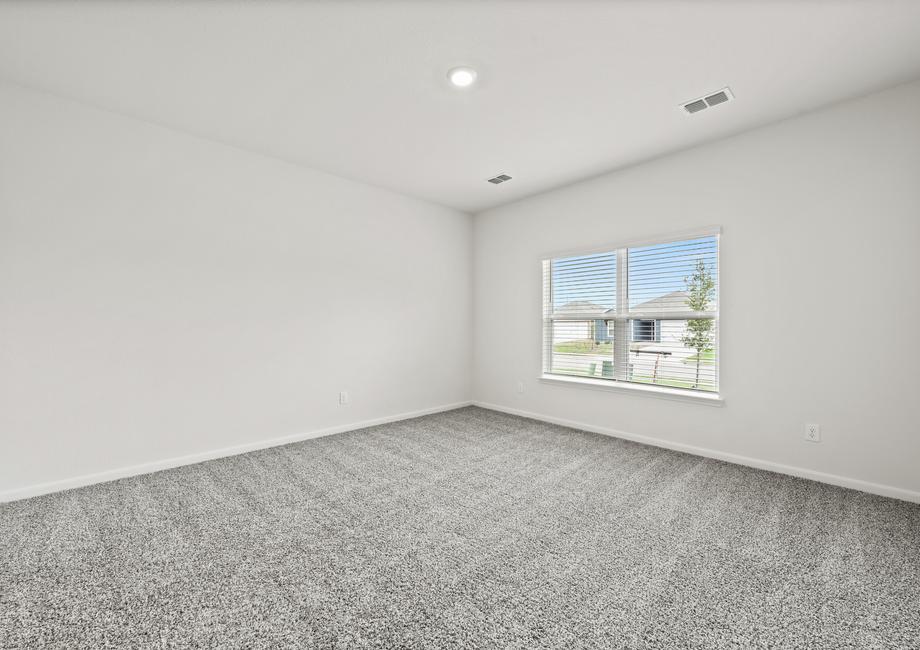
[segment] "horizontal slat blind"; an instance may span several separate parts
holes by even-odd
[[[639,383],[700,391],[718,392],[718,297],[719,293],[718,236],[714,235],[579,256],[552,259],[544,262],[544,372]],[[618,275],[622,275],[619,286],[625,295],[617,296]]]
[[[580,313],[603,313],[616,308],[616,276],[617,258],[615,252],[557,259],[551,261],[552,283],[552,308],[554,315],[561,316],[575,317]]]
[[[714,343],[717,337],[717,321],[713,319],[703,319],[691,321],[662,319],[657,321],[658,335],[655,341],[629,341],[629,368],[628,381],[632,382],[703,391],[717,391],[717,357]],[[691,322],[707,324],[706,333],[713,343],[700,352],[685,342]]]
[[[654,314],[665,317],[677,312],[717,311],[718,307],[715,297],[719,294],[716,286],[705,306],[692,305],[688,303],[689,295],[687,282],[701,266],[715,285],[718,281],[717,267],[718,257],[718,245],[715,236],[628,249],[628,288],[630,313],[641,312],[644,318]]]
[[[587,320],[582,321],[572,320],[554,320],[551,325],[553,350],[551,372],[559,374],[609,378],[613,378],[613,341],[614,327],[611,321],[608,328],[607,321]]]

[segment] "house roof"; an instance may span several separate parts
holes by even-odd
[[[613,309],[599,305],[590,301],[582,300],[568,302],[557,309],[556,308],[555,313],[572,313],[604,314],[613,312]]]
[[[678,290],[654,298],[636,305],[631,308],[632,311],[685,311],[688,309],[687,304],[688,294],[686,291]]]
[[[687,302],[688,292],[681,290],[677,290],[651,299],[631,307],[630,311],[637,312],[682,312],[688,310]],[[613,314],[615,310],[586,300],[570,301],[555,310],[555,314],[595,314],[600,315]]]

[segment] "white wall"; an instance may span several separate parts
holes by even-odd
[[[920,83],[913,83],[482,213],[475,217],[474,252],[474,399],[479,402],[657,439],[668,445],[688,445],[780,465],[888,486],[882,492],[917,498],[920,492],[920,337],[914,327],[920,318]],[[725,404],[722,408],[537,382],[541,367],[541,256],[721,223],[721,383]],[[821,423],[824,442],[815,445],[801,440],[805,422]],[[517,380],[525,381],[525,393],[516,393]],[[717,112],[699,116],[717,120]]]
[[[471,224],[461,213],[16,87],[0,85],[0,495],[25,494],[35,486],[140,465],[462,402],[470,398]],[[658,439],[920,493],[920,350],[913,324],[920,321],[920,119],[920,84],[914,83],[490,211],[475,218],[475,360],[472,395],[483,403]],[[722,224],[721,408],[539,383],[542,254],[708,225]],[[803,422],[820,422],[825,442],[815,446],[800,440]],[[340,389],[350,390],[352,404],[337,405]]]
[[[39,484],[466,401],[470,398],[471,352],[471,217],[462,213],[16,87],[0,86],[0,495],[23,495]],[[350,390],[352,403],[338,406],[339,390]]]

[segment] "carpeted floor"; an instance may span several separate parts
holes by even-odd
[[[0,647],[457,648],[920,648],[920,506],[664,450],[472,407],[0,506]]]

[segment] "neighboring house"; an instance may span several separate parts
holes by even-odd
[[[684,321],[672,321],[657,319],[636,319],[631,321],[632,333],[631,341],[639,343],[679,343],[685,331]],[[593,340],[598,343],[612,340],[613,322],[605,318],[597,318],[592,320],[570,321],[554,330],[554,342],[573,340]],[[684,291],[675,291],[632,306],[631,311],[640,312],[677,312],[686,311],[688,294]],[[583,300],[569,302],[556,310],[556,314],[596,314],[600,316],[612,314],[614,310],[592,302]]]
[[[685,320],[670,320],[666,318],[631,319],[631,331],[628,375],[632,380],[688,387],[696,380],[696,367],[692,360],[695,350],[686,347],[682,340],[687,330]],[[556,321],[553,328],[553,344],[575,341],[607,342],[613,339],[613,309],[588,301],[572,301],[557,309],[555,314],[584,316],[584,320]],[[605,362],[610,362],[612,351],[592,351],[587,349],[579,352],[563,352],[557,357],[562,365],[580,369],[583,374],[598,376]],[[665,315],[669,312],[686,312],[688,294],[684,291],[674,291],[632,306],[630,312]],[[699,380],[704,385],[715,385],[715,364],[707,362],[700,367]]]
[[[630,308],[631,311],[639,312],[648,311],[662,311],[666,312],[671,311],[680,312],[688,310],[687,301],[689,296],[687,292],[682,290],[676,290],[635,305]]]
[[[613,310],[604,306],[586,300],[570,301],[554,311],[557,315],[574,314],[608,314],[613,312]]]
[[[630,345],[629,372],[633,380],[646,381],[686,387],[694,385],[697,380],[697,368],[693,360],[696,350],[686,347],[682,340],[687,331],[687,320],[670,320],[666,319],[633,320],[632,341]],[[653,313],[684,312],[688,310],[686,291],[674,291],[633,306],[630,311]],[[712,362],[707,362],[699,367],[698,380],[702,386],[714,386],[716,368]]]
[[[558,323],[553,332],[553,342],[577,340],[593,340],[598,343],[610,341],[612,337],[608,329],[613,327],[612,321],[609,325],[606,318],[598,318],[591,320],[568,321],[563,324]],[[600,316],[613,313],[613,309],[588,301],[581,300],[567,303],[556,310],[556,315],[575,314],[596,314]]]
[[[686,329],[684,321],[673,321],[657,319],[653,320],[632,320],[632,341],[640,343],[650,342],[661,343],[680,343]],[[679,312],[687,310],[688,292],[678,290],[632,306],[631,311],[640,312],[666,312],[670,311]]]

